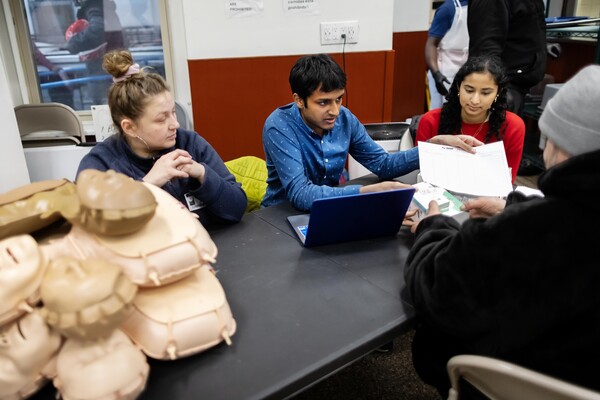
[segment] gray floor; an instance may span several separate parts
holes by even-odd
[[[389,354],[372,353],[312,387],[295,396],[292,400],[417,400],[442,400],[436,390],[423,383],[414,370],[411,358],[411,343],[414,332],[411,331],[395,339],[394,344],[394,350]],[[535,176],[518,176],[515,184],[523,186],[537,188],[537,175]]]
[[[384,354],[375,352],[368,355],[325,380],[294,397],[293,400],[414,400],[440,400],[441,398],[433,388],[423,383],[414,370],[411,358],[411,342],[414,331],[410,331],[394,340],[394,350],[390,353]]]

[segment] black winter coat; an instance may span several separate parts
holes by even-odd
[[[121,24],[116,11],[116,5],[113,0],[89,0],[81,2],[81,6],[77,12],[77,18],[87,20],[89,24],[86,29],[72,37],[67,44],[67,48],[71,54],[75,54],[98,47],[106,41],[108,50],[124,48],[124,39]]]
[[[423,379],[447,394],[446,362],[452,355],[469,353],[499,358],[600,391],[598,361],[600,357],[600,251],[598,230],[600,226],[600,150],[574,157],[544,172],[537,183],[546,197],[526,197],[516,192],[510,194],[505,211],[489,219],[469,219],[461,226],[451,218],[440,215],[427,218],[420,222],[405,268],[406,290],[402,295],[415,307],[420,325],[417,329],[413,351],[415,366]]]
[[[469,55],[495,55],[501,58],[507,71],[510,80],[510,84],[526,92],[543,79],[546,68],[546,33],[544,3],[542,0],[469,0],[467,21],[469,34]]]

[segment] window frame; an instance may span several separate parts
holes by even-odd
[[[4,6],[8,3],[8,7],[13,24],[12,33],[9,27],[10,42],[17,45],[12,49],[17,78],[20,84],[21,97],[13,95],[14,104],[42,103],[41,94],[39,88],[37,70],[33,54],[24,2],[26,0],[3,0]],[[167,0],[157,0],[164,60],[165,76],[167,82],[174,92],[175,89],[170,34]],[[91,124],[92,120],[91,110],[76,111],[85,125]]]

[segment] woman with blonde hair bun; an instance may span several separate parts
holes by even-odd
[[[86,169],[113,170],[160,187],[182,202],[191,211],[197,214],[204,225],[219,222],[238,222],[244,213],[247,205],[246,195],[213,147],[197,133],[180,128],[175,111],[175,102],[165,81],[159,74],[148,71],[135,63],[130,52],[126,50],[108,52],[104,57],[103,68],[113,76],[113,83],[108,92],[108,103],[113,121],[117,129],[117,133],[94,147],[81,161],[77,174]]]

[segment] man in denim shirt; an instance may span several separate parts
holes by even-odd
[[[294,101],[277,109],[267,118],[263,131],[263,143],[268,171],[267,190],[262,202],[265,207],[288,201],[298,210],[309,211],[315,199],[404,188],[408,186],[398,182],[389,180],[419,168],[418,148],[389,154],[370,138],[361,122],[346,108],[342,106],[342,98],[345,92],[346,74],[330,56],[322,54],[304,56],[298,60],[292,68],[289,79]],[[352,155],[357,161],[380,178],[387,181],[365,186],[356,185],[338,186],[348,154]],[[472,147],[482,143],[469,136],[461,135],[438,135],[431,139],[432,143],[452,145],[472,152]]]

